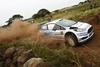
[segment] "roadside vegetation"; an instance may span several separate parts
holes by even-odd
[[[8,48],[13,46],[14,47],[18,48],[23,47],[26,49],[32,49],[32,53],[34,57],[38,58],[38,57],[43,59],[47,62],[49,62],[50,66],[53,67],[89,67],[87,66],[92,67],[100,67],[100,61],[97,60],[100,60],[100,55],[95,55],[97,56],[93,55],[96,53],[89,52],[91,53],[87,52],[86,52],[87,54],[86,55],[83,53],[79,54],[78,52],[74,51],[75,50],[71,47],[69,47],[64,44],[63,44],[57,48],[56,49],[52,49],[48,48],[48,45],[41,44],[37,43],[39,44],[35,44],[31,42],[28,40],[24,40],[22,41],[8,44],[4,45],[6,44],[0,44],[1,46],[0,45],[0,50],[2,53],[3,55],[3,51],[4,51]]]
[[[81,4],[70,7],[66,7],[62,9],[54,10],[56,11],[51,12],[52,17],[52,21],[53,20],[61,18],[69,19],[77,21],[83,21],[87,18],[89,17],[97,14],[100,13],[100,1],[98,0],[93,0],[92,2],[88,2]],[[46,16],[42,18],[38,18],[34,20],[36,23],[47,22],[47,17]]]

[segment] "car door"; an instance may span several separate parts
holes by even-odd
[[[50,35],[52,35],[54,38],[59,39],[59,40],[64,38],[63,35],[64,37],[64,33],[63,33],[65,29],[61,26],[56,24],[48,24],[48,28]]]
[[[49,34],[49,30],[47,28],[47,24],[44,24],[39,27],[41,28],[40,32],[43,33],[43,34],[48,36]]]

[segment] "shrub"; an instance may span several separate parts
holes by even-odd
[[[40,57],[44,59],[46,59],[46,61],[48,61],[52,67],[66,67],[67,66],[68,67],[73,66],[77,66],[78,65],[79,66],[80,65],[77,60],[76,57],[77,57],[74,53],[72,49],[70,48],[64,47],[66,48],[62,47],[64,48],[60,48],[53,50],[51,50],[47,47],[43,45],[33,45],[32,48],[33,52],[35,56],[36,57]]]
[[[14,46],[17,48],[22,46],[26,49],[32,49],[33,53],[34,58],[35,57],[39,57],[45,59],[45,61],[49,62],[51,66],[52,67],[68,67],[80,65],[76,58],[76,57],[79,58],[77,56],[72,49],[67,47],[68,46],[64,47],[66,46],[62,46],[57,49],[51,49],[46,46],[47,45],[39,44],[34,44],[29,41],[25,40],[23,41],[22,41],[14,43],[9,44],[9,45]]]
[[[0,50],[1,48],[3,53],[7,48],[8,48],[12,46],[13,46],[17,47],[15,48],[23,46],[25,49],[32,49],[33,53],[33,54],[34,57],[38,57],[43,59],[48,62],[50,62],[48,63],[52,66],[50,67],[75,67],[90,66],[94,66],[95,67],[100,66],[100,64],[99,66],[100,62],[96,60],[99,59],[100,59],[100,58],[99,54],[98,57],[93,54],[95,53],[89,54],[91,53],[87,53],[86,56],[84,53],[78,54],[78,51],[76,54],[73,49],[74,48],[71,48],[64,45],[66,44],[62,44],[59,48],[55,49],[51,49],[46,46],[47,45],[41,44],[36,44],[29,42],[31,41],[24,40],[23,41],[12,43],[4,45],[5,44],[1,45]]]

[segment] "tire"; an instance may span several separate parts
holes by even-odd
[[[73,35],[66,35],[65,38],[65,44],[67,44],[73,47],[78,46],[78,42],[76,37]]]

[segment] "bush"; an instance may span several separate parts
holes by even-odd
[[[51,67],[64,67],[68,66],[66,67],[77,66],[78,65],[79,67],[80,64],[77,60],[76,58],[79,58],[77,56],[72,49],[66,46],[65,48],[65,46],[61,47],[60,47],[57,49],[52,49],[54,50],[49,49],[46,45],[40,44],[33,44],[29,42],[25,41],[24,43],[24,41],[19,43],[19,44],[23,46],[27,49],[32,49],[33,53],[33,54],[35,57],[39,57],[44,59],[48,62],[50,63]]]
[[[26,49],[32,49],[33,53],[34,58],[35,57],[39,57],[45,59],[45,61],[49,62],[51,66],[52,67],[66,67],[77,66],[77,64],[80,65],[77,60],[76,57],[77,57],[72,49],[64,46],[62,46],[57,49],[51,49],[46,46],[47,45],[39,44],[34,44],[29,41],[25,40],[24,41],[13,43],[12,43],[8,45],[15,46],[17,48],[22,46]]]
[[[22,46],[26,49],[32,49],[33,53],[32,53],[34,57],[38,57],[43,59],[48,62],[50,62],[48,63],[52,66],[50,67],[80,67],[84,66],[84,67],[89,65],[90,67],[93,66],[95,67],[100,66],[99,64],[100,62],[96,60],[99,59],[100,59],[100,57],[95,56],[97,57],[95,57],[93,53],[91,54],[89,53],[85,55],[84,53],[78,54],[78,51],[76,54],[72,48],[65,46],[65,44],[62,44],[59,48],[55,49],[51,49],[46,46],[47,45],[41,44],[34,44],[29,41],[25,40],[24,41],[12,43],[11,44],[1,45],[0,50],[1,48],[3,53],[7,48],[8,48],[12,46],[15,46],[17,48]]]

